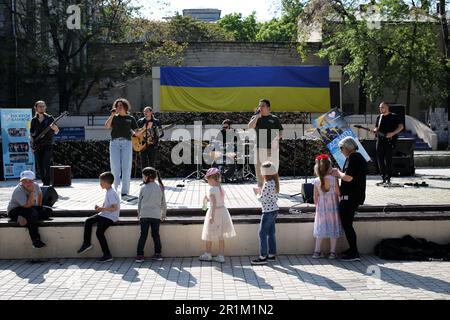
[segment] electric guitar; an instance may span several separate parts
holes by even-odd
[[[141,136],[133,136],[132,139],[133,150],[136,152],[141,152],[145,151],[148,147],[154,144],[157,140],[154,135],[154,130],[150,130],[150,133],[145,134],[145,133]],[[171,124],[162,127],[162,131],[172,128],[176,125],[175,124]]]
[[[387,138],[385,133],[379,132],[373,132],[373,129],[359,125],[354,125],[354,127],[368,131],[383,139],[388,141],[392,146],[395,146],[397,139],[397,135],[392,136],[394,137],[388,138]]]
[[[33,140],[31,144],[32,151],[35,152],[42,146],[44,136],[51,130],[52,130],[51,127],[52,124],[55,124],[60,120],[66,116],[70,114],[68,113],[70,112],[66,111],[59,116],[37,136],[32,138],[34,139]]]

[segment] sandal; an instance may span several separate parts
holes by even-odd
[[[312,257],[313,259],[317,259],[321,258],[321,252],[314,252]]]

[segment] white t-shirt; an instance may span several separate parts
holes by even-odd
[[[109,219],[115,222],[119,220],[120,208],[120,200],[119,196],[115,190],[111,187],[112,188],[108,189],[105,195],[105,200],[103,204],[104,209],[105,208],[110,208],[114,203],[117,207],[118,208],[116,210],[111,212],[103,211],[99,213],[99,216],[101,216]]]

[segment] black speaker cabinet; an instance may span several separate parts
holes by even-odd
[[[311,183],[303,183],[302,186],[302,196],[305,204],[306,203],[310,203],[310,204],[314,203],[314,185]]]
[[[58,199],[58,195],[56,191],[53,187],[49,186],[44,186],[46,187],[41,187],[42,194],[43,196],[43,200],[42,204],[46,206],[52,207],[56,202]]]
[[[412,176],[415,174],[414,159],[413,157],[393,157],[392,162],[392,175],[395,176]]]
[[[70,186],[71,184],[71,167],[69,166],[51,166],[50,168],[51,184],[52,186],[57,187],[66,186]]]

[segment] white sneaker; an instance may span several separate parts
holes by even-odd
[[[201,261],[212,261],[212,257],[210,253],[206,253],[206,252],[200,256],[199,259]]]
[[[223,263],[225,262],[225,260],[224,256],[220,255],[216,256],[214,259],[216,262]]]

